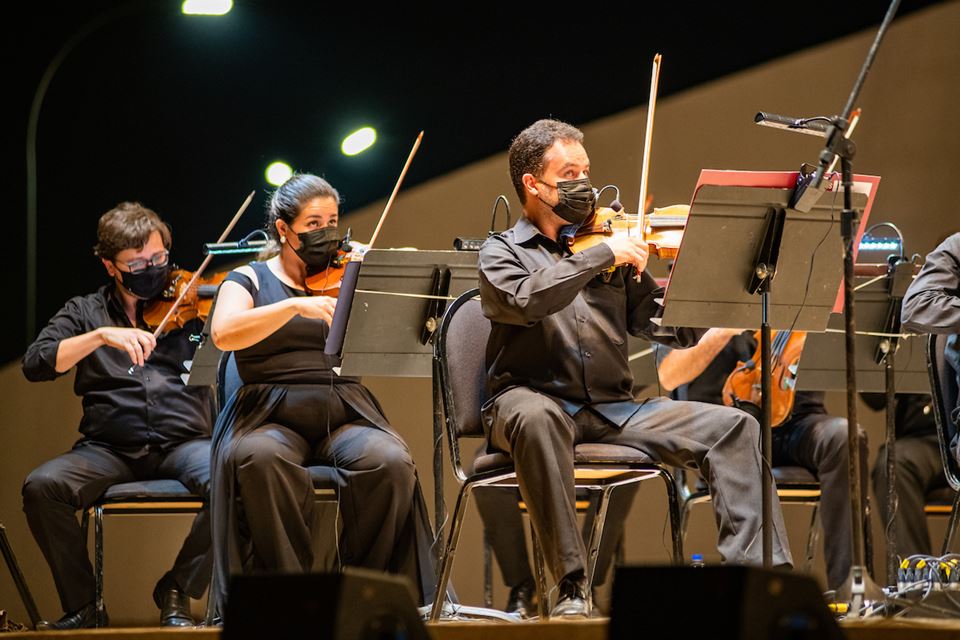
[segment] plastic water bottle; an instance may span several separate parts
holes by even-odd
[[[691,559],[691,567],[697,568],[701,568],[705,567],[705,565],[702,554],[698,553],[693,553]]]

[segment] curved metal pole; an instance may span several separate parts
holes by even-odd
[[[73,50],[93,33],[122,15],[133,12],[134,8],[142,3],[129,2],[99,15],[86,23],[67,40],[47,66],[36,89],[29,114],[26,139],[26,173],[27,181],[26,206],[26,344],[31,343],[36,333],[37,273],[38,226],[37,153],[37,143],[38,121],[44,98],[53,78],[63,62]]]

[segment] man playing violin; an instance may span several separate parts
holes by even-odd
[[[189,490],[206,499],[208,491],[212,404],[208,388],[186,386],[181,378],[196,347],[189,337],[200,332],[199,320],[155,339],[143,323],[143,303],[157,296],[167,284],[171,231],[156,213],[137,203],[124,202],[100,217],[96,251],[112,281],[93,294],[72,298],[49,322],[23,356],[22,369],[30,381],[52,380],[76,367],[75,392],[83,398],[82,437],[70,451],[45,463],[29,474],[23,486],[23,504],[29,526],[52,571],[65,616],[47,626],[51,629],[70,629],[96,626],[94,575],[75,512],[89,508],[111,485],[138,480],[169,478],[181,481]],[[192,626],[189,597],[200,598],[209,580],[210,527],[206,509],[197,516],[173,566],[158,582],[153,594],[164,626]]]
[[[821,484],[820,517],[826,534],[824,539],[828,588],[835,589],[841,586],[847,578],[851,566],[852,546],[848,469],[847,419],[829,415],[825,407],[823,392],[799,391],[795,396],[792,412],[785,422],[773,430],[772,450],[774,466],[804,466],[817,477]],[[749,362],[758,347],[752,333],[736,329],[713,328],[707,331],[695,347],[680,350],[658,349],[658,374],[661,385],[677,399],[719,404],[723,404],[722,391],[728,376],[738,367],[738,362]],[[866,496],[867,444],[865,433],[860,430],[862,492]],[[759,417],[759,408],[752,415]],[[754,406],[744,404],[745,410]]]
[[[488,238],[479,255],[482,311],[493,322],[487,349],[489,399],[482,411],[491,449],[509,453],[515,461],[520,489],[552,573],[559,583],[559,595],[551,616],[583,617],[590,613],[585,576],[585,546],[577,528],[574,495],[574,446],[585,441],[632,446],[667,464],[700,469],[708,478],[720,527],[719,548],[725,563],[761,563],[760,485],[759,425],[752,417],[730,408],[658,398],[635,401],[627,351],[627,333],[679,347],[694,345],[700,333],[690,329],[659,327],[653,320],[661,314],[656,299],[664,293],[645,270],[649,247],[635,238],[610,238],[582,252],[572,253],[564,239],[595,209],[595,194],[589,182],[590,163],[578,129],[556,120],[540,120],[518,134],[509,150],[510,175],[525,213],[511,230]],[[781,512],[774,508],[774,564],[791,565]]]

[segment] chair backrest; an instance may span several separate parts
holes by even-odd
[[[456,439],[463,437],[480,437],[485,436],[481,420],[480,411],[486,399],[486,372],[485,356],[487,342],[491,327],[489,320],[482,314],[477,288],[463,294],[449,306],[441,322],[434,350],[448,437],[453,452]]]
[[[957,436],[957,429],[952,419],[952,412],[957,405],[958,393],[956,378],[945,357],[946,344],[951,335],[928,335],[927,350],[928,368],[940,449],[945,474],[949,484],[955,491],[960,489],[960,466],[956,456]]]
[[[219,406],[224,407],[226,402],[243,384],[238,371],[233,351],[223,351],[218,365],[217,384],[217,395]]]

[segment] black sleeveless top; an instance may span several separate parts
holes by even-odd
[[[234,352],[239,375],[245,384],[273,383],[290,384],[330,383],[331,378],[341,378],[333,375],[331,369],[340,365],[339,358],[324,353],[325,342],[329,331],[329,325],[324,320],[307,318],[297,315],[275,332],[250,347]],[[253,269],[257,277],[256,285],[244,274],[232,270],[224,280],[240,284],[251,294],[256,308],[298,296],[307,296],[306,292],[295,289],[285,284],[273,273],[265,262],[252,262],[248,265]]]

